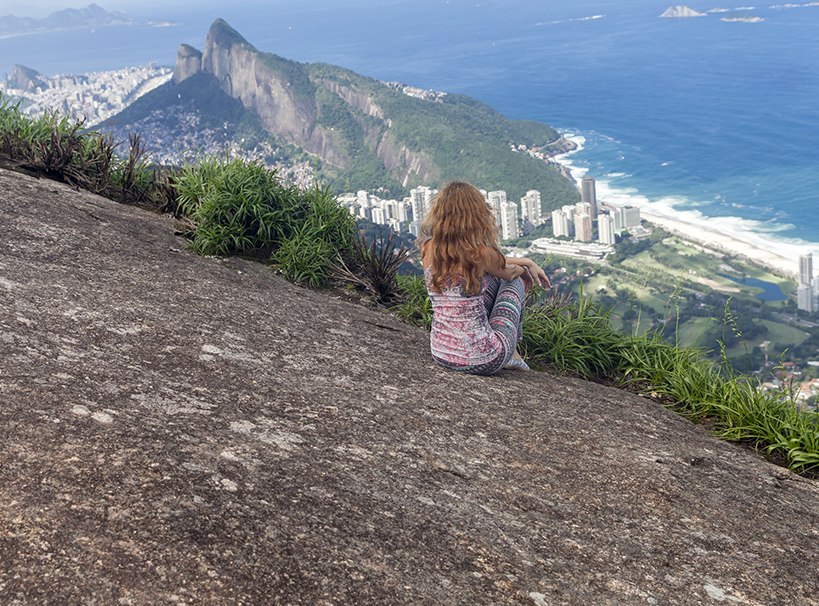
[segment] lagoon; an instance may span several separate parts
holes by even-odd
[[[785,301],[789,298],[781,289],[780,285],[754,278],[739,278],[726,274],[719,274],[720,276],[739,284],[756,288],[762,289],[761,293],[757,294],[756,298],[765,302],[776,302]]]

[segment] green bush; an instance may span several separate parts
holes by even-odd
[[[270,253],[279,243],[293,235],[295,225],[305,218],[308,203],[302,192],[295,187],[285,187],[275,173],[258,164],[241,160],[224,161],[210,159],[183,169],[176,179],[180,210],[190,218],[195,225],[191,247],[199,253],[219,255],[236,254]]]
[[[570,371],[587,378],[607,378],[613,374],[619,361],[617,355],[622,336],[614,332],[610,325],[607,312],[582,296],[580,302],[554,305],[548,299],[544,305],[528,309],[523,318],[523,340],[522,347],[528,359],[537,364]]]
[[[278,250],[273,253],[271,260],[278,264],[284,275],[289,280],[297,284],[315,287],[322,285],[326,280],[327,273],[332,266],[337,254],[330,243],[320,237],[306,224],[304,229],[283,241]]]

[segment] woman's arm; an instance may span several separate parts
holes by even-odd
[[[551,286],[550,282],[544,270],[533,261],[527,258],[520,258],[506,257],[507,265],[516,265],[525,267],[534,282],[545,288],[550,288]]]
[[[484,249],[479,256],[478,261],[483,271],[496,277],[509,281],[523,277],[527,274],[527,269],[523,264],[517,263],[518,264],[510,263],[508,258],[506,264],[503,264],[503,257],[490,249]]]

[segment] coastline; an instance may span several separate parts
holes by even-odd
[[[798,274],[798,256],[810,252],[819,255],[819,250],[809,245],[774,240],[753,231],[754,222],[737,217],[709,217],[696,210],[682,210],[675,208],[673,199],[650,200],[634,190],[614,189],[606,179],[595,177],[598,200],[619,205],[632,205],[640,208],[642,218],[687,240],[704,246],[717,254],[721,253],[737,255],[765,268],[790,278]],[[587,169],[574,164],[571,157],[584,149],[585,138],[569,133],[562,133],[565,138],[575,143],[576,149],[553,157],[552,161],[567,169],[570,175],[577,181],[587,174]]]

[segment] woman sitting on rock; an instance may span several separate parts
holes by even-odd
[[[498,246],[494,215],[482,195],[474,186],[461,182],[454,182],[446,185],[435,198],[431,209],[423,222],[419,241],[427,288],[433,305],[433,317],[430,339],[432,357],[440,364],[448,368],[474,374],[491,375],[506,367],[528,370],[528,366],[515,349],[522,336],[522,319],[526,293],[535,282],[544,287],[551,286],[545,272],[531,260],[504,257]]]

